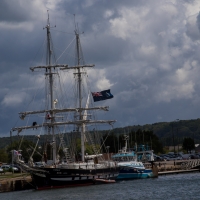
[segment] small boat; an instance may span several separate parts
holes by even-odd
[[[46,27],[47,33],[47,64],[33,67],[30,68],[32,72],[36,71],[44,73],[46,82],[46,99],[43,109],[23,112],[20,113],[20,118],[24,119],[29,116],[41,117],[39,123],[33,122],[33,124],[19,127],[12,128],[11,131],[17,131],[19,136],[19,132],[30,130],[37,132],[40,130],[51,139],[51,143],[49,143],[50,151],[44,150],[43,155],[42,165],[36,166],[32,158],[39,141],[41,135],[38,135],[38,140],[27,165],[21,158],[23,151],[19,154],[14,151],[14,161],[25,171],[31,174],[36,189],[44,189],[66,187],[89,185],[99,183],[114,183],[119,173],[119,167],[115,165],[115,161],[105,161],[101,153],[102,149],[101,140],[98,134],[101,134],[96,130],[97,125],[106,124],[112,128],[112,126],[115,120],[97,120],[96,116],[93,115],[99,110],[104,111],[108,111],[108,106],[93,106],[93,101],[88,97],[92,96],[94,100],[98,101],[108,99],[113,97],[109,92],[109,90],[93,93],[89,89],[89,87],[84,87],[88,82],[86,68],[91,68],[95,66],[92,64],[86,65],[83,60],[82,49],[80,43],[79,31],[75,27],[75,37],[72,41],[76,41],[75,48],[76,46],[76,59],[75,66],[68,66],[68,64],[62,64],[52,63],[53,55],[54,51],[52,46],[50,30],[51,28],[48,15],[48,18]],[[63,76],[64,70],[68,76],[68,73],[74,75],[75,87],[61,98],[61,94],[66,88],[66,84],[63,89],[59,89],[62,85],[59,78]],[[71,103],[75,107],[65,107],[66,97],[70,94],[75,94],[75,100]],[[63,149],[64,160],[59,160],[59,149]],[[89,145],[92,152],[87,154],[86,149],[86,143]],[[64,134],[68,134],[68,137],[72,136],[67,143],[64,139]],[[77,150],[77,142],[78,140],[80,143],[80,150]],[[57,145],[58,141],[60,141],[59,145]]]
[[[98,183],[116,183],[116,181],[111,179],[96,179],[94,180]]]
[[[125,147],[116,154],[112,156],[112,158],[117,164],[120,168],[119,174],[117,178],[117,180],[131,179],[150,178],[156,177],[158,176],[157,172],[156,167],[151,161],[151,168],[147,169],[144,165],[142,161],[138,161],[138,156],[141,156],[142,152],[144,155],[144,152],[142,151],[138,151],[138,152],[131,150],[127,151],[127,144],[128,136],[125,135]],[[150,153],[151,151],[147,152]]]

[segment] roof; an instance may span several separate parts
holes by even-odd
[[[112,156],[112,158],[123,157],[131,157],[135,156],[135,153],[133,152],[127,152],[125,153],[118,153]]]

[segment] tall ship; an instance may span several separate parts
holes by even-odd
[[[114,183],[119,173],[119,168],[114,161],[104,159],[102,152],[104,144],[98,133],[97,128],[101,125],[108,125],[111,129],[115,120],[97,120],[95,114],[98,110],[103,112],[109,110],[109,106],[92,106],[93,102],[109,99],[113,97],[109,89],[99,92],[92,92],[84,85],[88,82],[84,79],[88,77],[86,69],[94,67],[94,64],[84,64],[80,40],[79,29],[75,25],[75,49],[76,53],[74,66],[70,66],[66,64],[57,64],[52,61],[54,56],[51,33],[51,28],[48,14],[47,26],[45,27],[47,35],[47,43],[46,64],[29,68],[33,72],[43,72],[45,80],[45,95],[44,108],[39,110],[20,112],[19,117],[23,120],[31,116],[39,117],[39,122],[35,121],[29,125],[11,128],[11,132],[16,131],[18,135],[25,131],[30,130],[43,133],[49,138],[49,142],[50,150],[44,149],[42,160],[43,165],[37,166],[33,160],[33,156],[38,146],[41,134],[36,134],[38,139],[27,163],[23,160],[23,152],[20,152],[20,148],[13,151],[13,161],[19,165],[23,170],[31,174],[34,184],[36,189],[43,189],[64,187],[88,185],[99,183]],[[73,72],[75,86],[70,93],[63,98],[59,92],[65,92],[57,87],[62,85],[59,78],[63,72],[66,76]],[[69,94],[74,94],[76,98],[73,102],[74,106],[64,107],[65,103]],[[61,149],[64,155],[63,159],[58,154]],[[67,134],[68,141],[64,140]],[[66,85],[63,90],[70,86]],[[30,119],[26,122],[30,124]]]

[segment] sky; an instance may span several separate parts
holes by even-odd
[[[41,83],[40,77],[31,74],[30,67],[41,63],[35,58],[44,42],[46,32],[44,28],[47,22],[47,9],[49,14],[52,30],[52,38],[54,42],[56,54],[62,57],[62,53],[74,37],[74,20],[78,25],[78,29],[82,32],[81,41],[85,62],[89,64],[95,64],[95,71],[89,73],[93,92],[110,89],[115,98],[95,104],[101,104],[110,106],[108,118],[117,120],[114,126],[115,128],[128,126],[150,124],[160,122],[170,122],[178,119],[182,120],[197,119],[200,115],[200,0],[112,0],[108,1],[102,0],[0,0],[0,66],[1,70],[0,77],[0,136],[9,136],[11,128],[16,126],[18,122],[18,112],[27,110],[25,106],[31,101],[31,95],[27,93]]]

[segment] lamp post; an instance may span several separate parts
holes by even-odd
[[[11,150],[12,162],[12,174],[14,174],[13,163],[13,156],[14,150]]]
[[[177,125],[177,133],[178,145],[178,154],[179,152],[179,140],[178,137],[179,139],[178,134],[178,123]],[[179,119],[176,119],[176,122],[179,122]]]
[[[12,147],[12,131],[10,131],[10,143]]]
[[[106,147],[108,151],[108,160],[110,160],[109,155],[109,150],[110,146],[106,146]]]
[[[179,152],[179,136],[178,138],[178,154]],[[177,137],[178,135],[178,127],[177,129]]]
[[[174,132],[173,128],[174,122],[178,122],[179,120],[180,119],[176,119],[176,121],[175,119],[173,123],[172,121],[172,133],[173,141],[174,151],[174,155],[175,153],[175,147],[174,136]],[[178,132],[178,127],[177,129],[177,134]]]
[[[173,124],[172,122],[172,136],[174,149],[174,155],[175,153],[175,148],[174,137]]]

